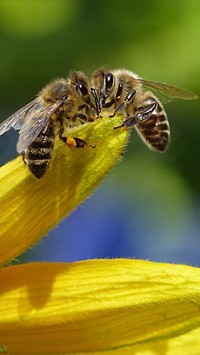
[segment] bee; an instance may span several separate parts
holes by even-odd
[[[122,112],[124,117],[123,123],[119,126],[113,128],[115,129],[123,127],[134,127],[145,144],[152,150],[160,152],[165,151],[170,141],[170,128],[167,116],[161,101],[150,91],[145,91],[145,88],[149,89],[149,88],[161,93],[170,98],[178,98],[186,100],[196,99],[198,96],[186,90],[170,85],[141,79],[138,75],[128,70],[120,69],[110,71],[103,67],[96,70],[91,77],[91,92],[94,98],[97,112],[99,116],[103,109],[112,110],[111,118],[116,114]]]
[[[65,143],[69,146],[81,148],[87,145],[85,141],[79,138],[63,137],[64,128],[69,128],[77,124],[81,124],[92,120],[93,113],[96,109],[91,101],[90,96],[89,82],[83,72],[72,72],[68,79],[57,79],[50,83],[41,90],[35,99],[10,116],[0,124],[0,136],[12,127],[19,132],[19,137],[17,145],[17,150],[22,156],[25,163],[36,178],[40,179],[47,170],[52,160],[56,134]]]

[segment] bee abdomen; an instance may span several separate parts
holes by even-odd
[[[53,152],[55,137],[55,133],[53,128],[50,124],[48,125],[52,127],[45,128],[28,147],[25,151],[25,161],[28,166],[29,170],[33,173],[36,178],[41,178],[47,170],[51,162]]]
[[[26,157],[29,160],[35,160],[33,161],[40,160],[47,160],[51,159],[52,153],[52,148],[44,148],[38,147],[38,148],[30,146],[29,147],[27,150]]]
[[[145,143],[149,146],[149,148],[157,151],[164,152],[166,149],[170,141],[170,128],[169,123],[167,119],[167,117],[164,111],[160,109],[159,105],[158,104],[158,108],[155,113],[151,115],[149,119],[138,124],[136,129],[144,142]]]
[[[33,174],[38,179],[42,177],[47,170],[50,163],[50,160],[37,160],[33,161],[28,161],[27,164],[29,169]]]

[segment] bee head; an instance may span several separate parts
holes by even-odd
[[[102,106],[105,102],[105,101],[109,96],[113,89],[115,84],[115,78],[113,74],[109,71],[104,68],[99,68],[92,74],[91,81],[91,92],[94,98],[98,113],[100,113],[102,108]]]
[[[69,77],[68,80],[70,87],[72,87],[78,95],[79,101],[83,104],[85,104],[97,113],[96,107],[94,105],[91,100],[91,95],[89,87],[90,87],[89,81],[87,77],[83,72],[79,71],[74,71],[72,72],[71,72]]]

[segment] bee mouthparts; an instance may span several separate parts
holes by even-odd
[[[91,88],[91,94],[93,95],[95,102],[95,106],[97,115],[99,116],[99,115],[101,111],[101,105],[100,94],[97,94],[97,90],[96,90],[93,88]]]

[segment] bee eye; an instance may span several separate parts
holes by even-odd
[[[87,87],[85,83],[81,81],[78,81],[76,85],[76,87],[78,91],[83,97],[88,95],[88,91]]]
[[[108,73],[106,74],[105,75],[105,82],[106,90],[111,89],[113,85],[114,80],[113,75],[112,73]]]

